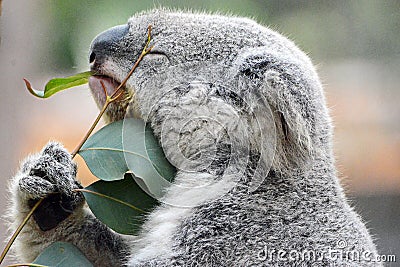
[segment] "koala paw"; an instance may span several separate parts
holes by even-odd
[[[20,173],[17,177],[18,189],[21,200],[31,208],[42,198],[45,198],[33,215],[35,220],[41,229],[45,231],[53,228],[70,215],[84,200],[83,194],[75,189],[82,188],[80,184],[75,179],[77,168],[68,151],[60,143],[50,142],[43,149],[40,153],[27,158],[27,159],[22,165]]]

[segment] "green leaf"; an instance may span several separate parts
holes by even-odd
[[[123,124],[122,121],[118,121],[105,126],[88,138],[78,153],[82,156],[92,173],[101,180],[110,181],[123,179],[125,173],[129,170],[126,164],[122,148],[122,128]]]
[[[63,90],[77,86],[87,83],[88,83],[88,79],[93,73],[89,71],[87,72],[79,73],[75,75],[69,77],[63,78],[56,78],[52,79],[45,85],[45,89],[42,91],[37,90],[32,88],[31,84],[28,80],[24,79],[26,86],[29,92],[33,95],[40,98],[47,98],[56,93]]]
[[[80,250],[73,245],[69,243],[61,242],[55,242],[45,249],[35,260],[32,264],[38,264],[47,266],[68,267],[72,266],[77,267],[82,267],[93,266],[87,259]]]
[[[176,170],[168,161],[152,132],[151,128],[146,126],[143,120],[130,118],[122,121],[115,122],[105,126],[89,138],[82,147],[79,153],[84,159],[92,173],[101,180],[110,181],[123,179],[125,173],[129,172],[133,173],[135,177],[141,178],[141,188],[155,197],[158,198],[162,196],[164,192],[164,188],[173,180]]]
[[[155,207],[159,203],[155,199],[151,197],[141,189],[135,181],[138,178],[134,178],[131,174],[127,174],[125,179],[114,181],[98,181],[82,190],[89,207],[97,218],[113,230],[121,234],[127,234],[131,235],[136,234],[140,227],[144,221],[144,215]]]
[[[175,176],[176,170],[166,158],[163,151],[153,133],[151,128],[142,120],[134,119],[125,119],[123,122],[123,126],[122,141],[125,159],[129,170],[131,172],[137,177],[141,178],[145,186],[139,183],[142,189],[158,199],[162,197],[165,192],[164,189],[170,185]]]

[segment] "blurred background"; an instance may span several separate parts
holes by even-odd
[[[35,99],[25,90],[22,78],[27,78],[37,87],[41,88],[50,78],[64,76],[88,70],[88,50],[90,42],[98,33],[112,26],[125,23],[130,16],[137,12],[160,6],[205,11],[212,11],[250,17],[286,35],[309,54],[317,68],[325,88],[329,106],[335,125],[335,150],[339,175],[353,206],[363,217],[375,238],[380,254],[394,254],[400,263],[400,46],[400,0],[377,1],[373,0],[346,1],[263,0],[185,1],[130,0],[120,1],[71,0],[67,1],[34,1],[15,0],[2,2],[0,22],[0,128],[0,213],[4,215],[8,196],[6,188],[7,182],[17,169],[20,161],[30,153],[37,151],[50,140],[61,140],[70,151],[76,146],[98,113],[87,86],[63,92],[47,100]],[[80,177],[86,177],[85,184],[92,179],[80,160]],[[6,240],[4,223],[0,223],[0,241]],[[400,266],[398,262],[387,266]]]

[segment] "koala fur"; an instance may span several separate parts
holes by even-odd
[[[126,117],[139,117],[149,122],[167,157],[178,170],[174,181],[161,198],[162,203],[148,215],[140,233],[134,237],[123,236],[115,233],[97,220],[84,203],[83,196],[72,190],[80,185],[75,181],[76,167],[67,151],[58,143],[49,143],[41,153],[28,157],[19,172],[11,181],[10,226],[13,230],[37,199],[53,192],[62,192],[58,199],[49,200],[47,204],[26,226],[17,240],[15,252],[18,258],[24,261],[31,261],[47,246],[56,240],[72,242],[97,266],[381,266],[372,260],[378,253],[364,224],[348,203],[337,178],[332,149],[332,126],[320,81],[309,58],[287,39],[250,19],[156,9],[133,16],[126,25],[117,26],[97,36],[92,43],[90,50],[90,69],[119,82],[124,79],[144,47],[148,25],[152,25],[152,52],[146,56],[128,81],[122,99],[110,106],[105,115],[108,123]],[[100,107],[104,98],[93,80],[91,87],[95,99]],[[307,251],[314,252],[318,257],[300,257]],[[327,254],[333,251],[343,254]]]

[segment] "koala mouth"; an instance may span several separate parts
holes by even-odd
[[[101,107],[105,104],[107,95],[110,96],[113,94],[120,83],[114,79],[108,76],[100,75],[94,75],[90,77],[89,78],[89,86],[91,90],[92,94],[96,101],[99,107]],[[104,89],[103,87],[104,84]]]
[[[127,116],[137,118],[141,118],[137,103],[134,96],[134,90],[131,90],[124,86],[125,87],[120,88],[124,91],[114,102],[110,104],[104,116],[105,122],[108,123],[115,121],[120,120]],[[103,75],[94,75],[89,78],[89,85],[92,94],[99,109],[102,109],[106,102],[107,96],[112,96],[112,95],[120,84],[120,82],[113,78],[109,76]]]

